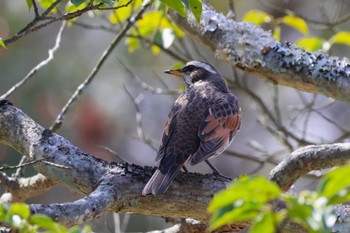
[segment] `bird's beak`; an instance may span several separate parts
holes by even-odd
[[[182,77],[183,74],[184,73],[179,70],[165,70],[164,73],[172,75],[179,77]]]

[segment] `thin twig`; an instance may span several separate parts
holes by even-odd
[[[97,145],[98,148],[102,149],[111,154],[121,161],[129,163],[132,163],[124,158],[126,157],[119,155],[121,154],[112,149],[106,146],[102,145]]]
[[[95,8],[98,10],[116,10],[124,7],[128,7],[134,0],[129,0],[128,2],[122,5],[119,5],[115,7],[106,7],[100,8],[102,7]]]
[[[123,86],[126,93],[132,101],[134,106],[136,110],[136,117],[137,129],[138,137],[144,142],[148,145],[154,150],[157,151],[159,145],[155,142],[147,137],[144,132],[142,124],[142,116],[141,111],[139,107],[139,103],[142,101],[143,97],[143,96],[141,93],[138,97],[134,98],[130,92],[126,87],[124,84]]]
[[[23,167],[35,164],[36,163],[43,161],[43,158],[39,158],[41,159],[37,159],[29,162],[23,163],[22,164],[13,166],[9,165],[3,165],[1,168],[0,166],[0,171],[8,170],[13,169],[23,168]]]
[[[27,31],[34,26],[39,22],[48,19],[46,18],[47,14],[49,14],[52,9],[58,5],[61,0],[57,0],[49,6],[47,10],[42,13],[42,15],[38,16],[36,15],[34,19],[30,22],[23,28],[14,36],[15,38],[20,36],[22,34]],[[3,41],[5,42],[3,43],[8,44],[8,39]]]
[[[132,0],[122,5],[114,7],[100,8],[103,4],[102,2],[95,4],[97,5],[88,4],[85,8],[72,12],[67,13],[58,17],[52,17],[47,16],[51,11],[53,9],[58,5],[61,0],[56,0],[48,9],[39,16],[37,18],[37,16],[29,23],[22,29],[13,36],[10,38],[3,40],[4,44],[7,45],[16,41],[31,32],[36,31],[53,23],[59,21],[65,20],[69,20],[81,16],[83,13],[94,10],[114,10],[122,8],[129,6],[129,4],[134,1]]]
[[[120,59],[119,61],[122,66],[129,75],[139,86],[148,91],[154,94],[164,94],[169,95],[169,94],[173,95],[177,95],[181,94],[181,91],[176,89],[164,89],[157,87],[152,86],[143,81],[138,77],[125,65],[123,63]]]
[[[33,10],[34,8],[35,18],[36,18],[40,17],[38,9],[38,7],[35,0],[32,0]]]
[[[126,34],[127,32],[136,21],[140,19],[143,14],[150,4],[150,1],[145,1],[142,6],[141,10],[134,16],[131,16],[127,23],[117,36],[115,38],[104,52],[91,72],[88,76],[78,87],[74,93],[63,108],[53,124],[49,129],[54,132],[59,129],[64,119],[67,112],[73,103],[78,99],[81,94],[87,87],[91,82],[94,78],[112,51],[119,43]]]
[[[315,25],[319,25],[324,26],[328,28],[331,28],[335,26],[343,23],[349,20],[350,20],[350,14],[347,14],[342,17],[340,17],[332,22],[326,21],[321,21],[312,19],[304,15],[302,15],[292,11],[293,10],[278,7],[272,4],[269,1],[259,0],[260,3],[266,7],[267,7],[276,11],[281,12],[285,14],[294,15],[298,17],[303,19],[308,22]]]
[[[19,167],[16,171],[16,172],[13,176],[13,177],[17,177],[17,178],[23,175],[23,170],[22,168],[24,167]],[[27,157],[23,155],[18,165],[22,165],[27,161]]]
[[[62,24],[56,37],[56,41],[54,47],[48,51],[48,58],[42,61],[31,70],[23,79],[13,86],[4,94],[0,97],[0,101],[2,99],[6,99],[10,95],[17,89],[24,84],[32,77],[33,77],[35,73],[43,67],[47,65],[50,61],[52,61],[54,57],[54,53],[59,49],[61,40],[62,33],[65,27],[66,23],[66,21],[65,20]]]
[[[58,164],[48,161],[44,161],[46,160],[42,161],[42,163],[46,163],[45,164],[59,168],[66,169],[71,169],[67,166],[66,166]]]

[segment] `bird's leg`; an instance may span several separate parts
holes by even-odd
[[[214,174],[219,175],[226,178],[231,179],[233,179],[224,175],[216,168],[214,167],[216,166],[214,166],[210,163],[208,159],[205,160],[205,161],[210,168],[212,169]]]
[[[205,161],[209,167],[213,170],[213,173],[218,175],[223,176],[221,172],[213,165],[210,163],[208,159],[205,160]]]
[[[205,161],[209,167],[213,170],[213,174],[219,175],[228,179],[232,180],[233,179],[224,175],[216,168],[215,167],[215,166],[210,163],[208,159],[205,160]]]

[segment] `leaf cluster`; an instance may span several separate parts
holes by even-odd
[[[337,218],[335,211],[335,205],[350,200],[350,180],[343,177],[350,177],[350,164],[335,169],[327,174],[320,182],[316,191],[304,191],[298,194],[283,193],[277,185],[264,177],[258,176],[243,176],[239,178],[227,189],[217,194],[210,203],[208,210],[212,215],[210,224],[212,229],[231,223],[245,221],[252,221],[252,226],[249,233],[257,233],[261,232],[270,233],[276,232],[285,219],[289,219],[302,225],[308,232],[315,233],[330,233],[332,228],[336,222]],[[287,208],[276,212],[272,203],[276,200],[286,203]]]
[[[14,203],[10,205],[0,205],[0,221],[2,226],[11,229],[11,232],[28,233],[42,232],[49,233],[90,233],[91,231],[90,227],[86,226],[82,229],[76,226],[68,229],[61,225],[55,222],[50,218],[44,215],[38,214],[31,215],[29,206],[23,203]]]

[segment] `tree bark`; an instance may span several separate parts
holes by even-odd
[[[272,82],[276,85],[288,86],[300,90],[327,96],[346,102],[350,103],[350,61],[346,58],[332,57],[321,51],[311,53],[297,47],[293,44],[288,42],[285,43],[277,42],[271,33],[253,25],[252,23],[242,22],[238,22],[226,17],[221,13],[216,12],[211,6],[203,2],[203,10],[200,23],[192,16],[186,18],[182,17],[174,11],[169,11],[175,23],[189,35],[206,45],[215,53],[218,58],[245,71]]]

